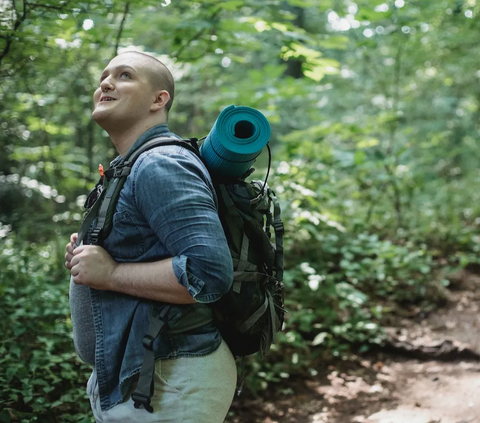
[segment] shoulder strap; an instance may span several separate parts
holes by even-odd
[[[197,143],[197,138],[192,138],[187,140],[174,138],[170,137],[170,138],[159,137],[151,140],[143,144],[137,149],[131,151],[124,157],[119,165],[122,166],[133,166],[138,157],[146,151],[159,146],[178,145],[183,147],[189,150],[198,156],[199,156],[199,149]]]
[[[275,235],[276,248],[275,249],[275,259],[276,277],[277,281],[281,282],[283,281],[284,265],[284,260],[283,237],[285,232],[283,223],[281,219],[281,215],[280,206],[279,202],[274,192],[269,189],[269,193],[273,202],[274,206],[274,211],[273,224]]]
[[[92,244],[98,244],[107,238],[111,231],[112,227],[113,216],[121,190],[135,162],[139,156],[148,150],[159,146],[176,145],[184,147],[200,157],[196,138],[185,140],[174,138],[159,137],[151,140],[143,144],[138,148],[127,153],[127,155],[111,168],[105,172],[108,184],[101,198],[87,216],[90,217],[87,223],[87,217],[82,225],[85,233],[89,229],[91,224],[95,221],[95,224],[91,234],[91,240]]]
[[[88,232],[94,220],[98,213],[99,208],[102,202],[102,199],[106,191],[102,191],[102,192],[98,197],[95,202],[93,206],[88,210],[78,233],[77,240],[75,244],[75,248],[79,246]]]

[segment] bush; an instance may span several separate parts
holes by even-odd
[[[60,415],[65,422],[91,422],[89,415],[89,404],[85,391],[85,386],[89,369],[78,361],[73,347],[68,299],[68,277],[63,265],[63,246],[53,243],[41,246],[19,242],[14,236],[1,240],[0,249],[0,327],[2,335],[0,342],[0,380],[2,387],[0,398],[1,410],[0,421],[41,422],[57,422]]]

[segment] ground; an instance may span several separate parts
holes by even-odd
[[[236,399],[226,423],[444,423],[480,423],[480,354],[480,321],[480,277],[464,272],[453,281],[447,306],[427,316],[419,312],[413,319],[400,320],[397,327],[390,327],[387,331],[397,348],[390,348],[349,362],[335,363],[318,369],[318,376],[292,379],[288,381],[289,390],[282,386],[265,393],[261,399]]]

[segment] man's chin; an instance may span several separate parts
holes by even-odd
[[[104,127],[105,125],[108,126],[108,121],[111,120],[108,115],[110,114],[105,111],[100,110],[99,111],[97,107],[92,113],[92,118],[99,126]]]

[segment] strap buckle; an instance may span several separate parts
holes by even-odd
[[[274,221],[272,225],[274,228],[276,234],[284,235],[285,233],[284,225],[282,221],[281,220],[279,221]]]
[[[113,177],[116,178],[124,177],[128,176],[131,170],[131,167],[127,165],[123,165],[115,168],[114,171]]]
[[[146,411],[150,413],[153,413],[153,408],[150,404],[151,400],[150,396],[149,396],[135,392],[131,394],[131,398],[134,402],[134,408],[139,409],[142,405]]]
[[[165,329],[167,329],[168,325],[169,318],[169,314],[171,310],[171,306],[164,306],[160,309],[153,307],[151,311],[153,317],[158,319],[162,321],[165,325]]]
[[[155,338],[154,337],[148,334],[147,334],[143,337],[143,341],[142,341],[144,348],[149,350],[152,351],[153,351],[153,344],[155,340]]]
[[[97,245],[99,241],[100,235],[102,228],[95,228],[92,232],[90,236],[91,244],[93,245]]]

